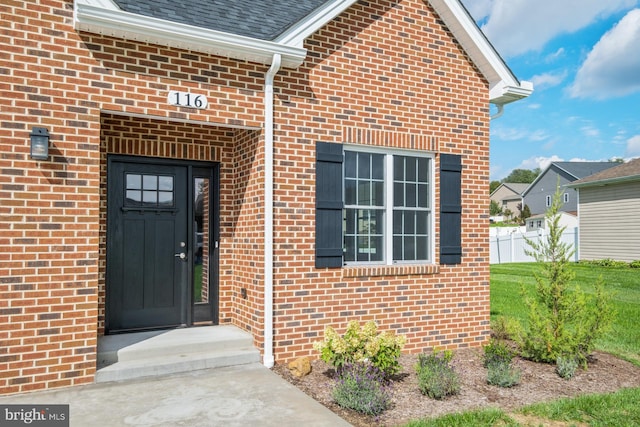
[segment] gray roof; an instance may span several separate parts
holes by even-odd
[[[619,164],[612,162],[553,162],[552,164],[568,173],[578,179],[580,179],[613,167]]]
[[[573,185],[580,185],[592,183],[612,182],[626,180],[640,180],[640,158],[637,158],[621,164],[617,163],[614,163],[615,166],[595,174],[589,176],[574,182]]]
[[[530,183],[503,183],[504,186],[507,187],[519,195],[523,195],[521,194],[529,187]]]
[[[121,10],[136,14],[229,33],[263,40],[272,41],[287,29],[327,2],[327,0],[187,0],[180,1],[172,0],[113,0]]]

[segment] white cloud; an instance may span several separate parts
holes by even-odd
[[[525,140],[532,141],[543,141],[549,138],[549,136],[546,131],[541,129],[532,131],[526,129],[509,127],[497,127],[491,130],[492,138],[505,141],[521,141]]]
[[[521,140],[526,138],[527,132],[523,129],[514,128],[506,127],[500,127],[491,130],[492,137],[498,140],[509,141]]]
[[[525,169],[532,170],[538,168],[542,170],[546,169],[552,162],[563,161],[563,159],[556,155],[552,155],[551,157],[534,157],[527,159],[523,160],[517,169]]]
[[[549,63],[553,62],[557,59],[563,57],[565,53],[565,49],[561,47],[555,52],[551,54],[547,55],[546,59],[545,57],[545,62]]]
[[[552,72],[540,74],[535,76],[530,79],[534,85],[537,91],[542,89],[556,86],[563,82],[567,75],[567,71],[552,73]]]
[[[598,19],[607,17],[616,12],[634,7],[638,4],[638,0],[539,0],[535,1],[527,0],[493,0],[488,19],[482,27],[483,31],[502,55],[506,57],[515,56],[531,51],[536,51],[542,49],[546,43],[561,34],[574,32],[589,25]],[[483,0],[481,5],[475,6],[476,0],[463,0],[476,20],[482,20],[486,14],[486,9],[489,5],[487,0]]]
[[[605,34],[593,48],[578,71],[575,81],[570,90],[570,94],[574,97],[585,98],[590,97],[601,99],[626,95],[640,91],[640,9],[634,9],[625,15],[610,31]]]
[[[548,140],[549,136],[545,130],[540,129],[533,132],[528,135],[528,139],[531,141],[543,141]]]
[[[640,135],[636,135],[628,140],[627,142],[626,153],[625,152],[626,157],[630,158],[631,157],[636,157],[640,156]]]
[[[463,0],[464,5],[476,21],[481,21],[489,15],[492,9],[494,0]]]
[[[600,130],[592,126],[587,125],[580,128],[581,132],[586,136],[592,138],[600,136]]]

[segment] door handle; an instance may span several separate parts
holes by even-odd
[[[178,253],[175,253],[174,256],[180,258],[181,260],[185,260],[187,257],[186,253],[182,252]]]

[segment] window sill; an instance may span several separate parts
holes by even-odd
[[[361,277],[400,276],[425,275],[438,274],[440,269],[439,265],[435,264],[426,264],[424,265],[392,265],[370,266],[349,266],[342,269],[344,278]]]

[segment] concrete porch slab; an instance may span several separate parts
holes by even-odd
[[[219,367],[260,362],[260,353],[253,345],[253,337],[235,326],[223,325],[221,326],[207,326],[104,336],[99,338],[98,347],[98,369],[96,373],[96,382],[108,382],[179,373]]]

